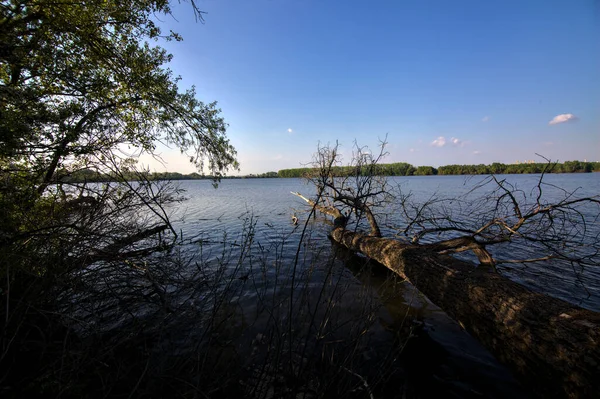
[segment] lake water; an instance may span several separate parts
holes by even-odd
[[[220,251],[222,241],[242,241],[241,230],[253,224],[253,243],[266,251],[275,250],[283,263],[294,261],[309,206],[290,192],[299,192],[308,197],[314,196],[315,189],[300,179],[232,179],[222,181],[217,190],[207,181],[185,181],[180,184],[189,199],[174,211],[175,224],[185,237],[202,241],[204,250],[208,252]],[[581,270],[568,265],[548,262],[502,266],[502,272],[511,278],[535,290],[555,296],[596,311],[600,311],[600,270],[591,267]],[[411,192],[416,202],[428,200],[435,192],[438,196],[457,197],[471,190],[483,177],[448,176],[390,177],[391,186],[400,186],[404,193]],[[544,197],[548,200],[561,200],[565,194],[552,186],[559,187],[580,197],[600,195],[600,173],[583,174],[554,174],[545,176],[544,181],[550,185],[544,187]],[[324,223],[327,218],[316,214],[316,223],[311,221],[309,225],[311,246],[315,253],[328,252],[331,245],[327,237],[330,226]],[[500,175],[528,196],[539,179],[539,175]],[[516,242],[492,251],[495,256],[516,257],[529,258],[530,245]],[[381,227],[384,234],[390,236],[398,232],[388,226],[404,227],[402,219],[392,202],[386,209],[387,217]],[[599,234],[600,227],[597,218],[598,207],[591,207],[585,212],[597,214],[588,214],[588,230]],[[294,213],[301,219],[296,227],[291,222],[291,217]]]
[[[405,357],[403,375],[398,378],[416,381],[418,396],[442,395],[457,397],[508,397],[512,399],[527,396],[508,371],[474,340],[408,283],[392,279],[382,270],[364,272],[364,260],[346,256],[341,259],[327,237],[331,227],[330,218],[310,213],[310,206],[290,192],[299,192],[308,197],[314,197],[315,189],[300,179],[232,179],[222,181],[216,190],[209,181],[185,181],[180,184],[189,200],[170,210],[176,228],[186,240],[186,252],[199,264],[221,271],[215,280],[222,281],[223,289],[237,287],[231,302],[240,329],[246,331],[238,347],[252,348],[252,354],[263,344],[265,352],[276,342],[303,356],[325,342],[362,342],[358,356],[365,372],[401,367],[391,349],[398,342],[394,331],[405,330],[412,337],[402,350]],[[592,266],[581,270],[564,263],[505,264],[498,270],[506,276],[531,288],[600,312],[600,272]],[[416,202],[429,200],[435,192],[438,197],[461,197],[484,177],[444,176],[390,177],[390,187],[400,187],[404,194],[410,192]],[[580,197],[599,195],[600,191],[600,174],[580,174],[550,175],[545,177],[544,195],[548,201],[561,201],[566,194],[559,187]],[[405,226],[397,201],[388,203],[380,216],[382,231],[387,237],[396,234]],[[535,175],[500,175],[522,192],[523,199],[532,202],[537,196],[531,191],[540,177]],[[530,258],[532,245],[517,242],[491,250],[495,257]],[[587,233],[600,234],[597,207],[579,209],[588,219]],[[468,209],[463,201],[458,216],[476,218],[481,210]],[[306,337],[302,344],[291,343],[292,336]],[[234,278],[221,278],[227,275],[223,270],[234,273]],[[294,226],[291,216],[298,215],[299,223]],[[490,193],[484,189],[481,194],[484,198]],[[357,325],[365,330],[357,333]],[[308,341],[317,337],[315,345]],[[592,261],[598,263],[597,255]]]

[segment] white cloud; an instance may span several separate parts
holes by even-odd
[[[548,146],[552,146],[554,143],[549,141],[548,142],[544,142],[544,145]]]
[[[291,134],[292,132],[293,134],[293,132],[292,128],[288,128],[287,131],[287,132]]]
[[[434,146],[438,147],[442,147],[446,145],[446,141],[445,137],[441,136],[436,139],[432,141],[431,145]]]
[[[480,152],[482,151],[477,150],[473,151],[474,156],[475,155],[478,155],[482,153]]]
[[[488,116],[484,116],[481,121],[484,122],[488,122],[490,119],[490,117]]]
[[[443,147],[449,144],[462,147],[465,143],[461,140],[455,137],[451,137],[448,141],[444,136],[440,136],[436,139],[434,140],[429,144],[432,146],[439,147]]]
[[[443,147],[449,144],[453,146],[460,146],[460,147],[464,146],[465,142],[455,137],[453,137],[448,140],[443,136],[439,136],[437,139],[433,140],[430,144],[432,146],[439,147]]]
[[[554,117],[549,123],[549,125],[553,125],[572,121],[576,120],[578,118],[574,115],[569,113],[567,114],[560,114]]]
[[[414,148],[410,148],[409,151],[410,152],[412,153],[416,151],[415,150]]]

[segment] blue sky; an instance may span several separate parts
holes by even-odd
[[[217,101],[229,126],[228,135],[238,151],[242,174],[259,173],[300,166],[310,161],[318,144],[340,142],[346,161],[350,157],[353,141],[374,148],[387,135],[389,154],[385,161],[437,166],[455,163],[464,164],[539,160],[536,152],[554,160],[600,160],[600,4],[597,0],[543,1],[441,1],[241,0],[199,0],[196,4],[206,12],[204,25],[195,21],[189,4],[174,5],[174,17],[161,17],[163,27],[182,34],[184,42],[163,44],[174,56],[171,69],[182,78],[181,87],[195,85],[201,101]],[[190,173],[193,169],[177,152],[162,148],[167,170]]]

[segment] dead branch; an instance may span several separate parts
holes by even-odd
[[[333,240],[349,249],[379,262],[409,281],[475,336],[527,383],[533,381],[541,395],[557,395],[575,397],[587,397],[600,388],[596,375],[600,372],[600,315],[555,298],[532,292],[521,285],[502,276],[495,268],[496,264],[562,261],[574,267],[597,267],[600,250],[600,231],[595,233],[590,222],[599,220],[600,196],[577,198],[574,192],[562,190],[563,198],[556,201],[546,201],[543,192],[546,186],[542,175],[537,183],[532,202],[526,194],[503,179],[491,176],[478,183],[464,195],[456,198],[442,198],[435,194],[422,203],[416,203],[410,194],[399,193],[400,210],[407,224],[399,231],[413,239],[411,244],[380,237],[372,206],[384,204],[382,194],[386,189],[386,184],[375,176],[365,177],[358,170],[353,177],[332,175],[331,166],[337,163],[337,145],[334,149],[319,148],[314,165],[318,172],[310,179],[315,185],[320,196],[332,201],[325,207],[295,193],[317,209],[335,217],[342,215],[340,206],[365,215],[371,227],[371,235],[363,234],[345,227],[336,227],[330,235]],[[531,252],[522,259],[495,259],[490,251],[495,245],[525,242]],[[375,170],[363,147],[357,149],[353,165],[366,166],[371,173]],[[453,258],[452,253],[472,251],[482,267]]]
[[[343,215],[343,213],[339,210],[333,206],[325,206],[319,205],[313,201],[305,197],[298,192],[291,192],[291,194],[295,195],[302,199],[306,202],[312,207],[324,214],[329,215],[334,217],[334,224],[341,226],[345,226],[347,221],[347,217]]]

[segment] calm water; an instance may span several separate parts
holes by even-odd
[[[230,280],[242,287],[231,303],[241,314],[239,327],[247,332],[243,347],[251,348],[264,336],[265,326],[274,323],[280,327],[290,325],[308,339],[317,326],[312,324],[313,314],[335,328],[330,336],[333,342],[345,342],[357,332],[353,330],[373,309],[374,318],[364,324],[369,336],[367,350],[360,358],[372,359],[371,369],[376,370],[389,359],[395,340],[393,331],[407,330],[406,320],[419,320],[422,327],[407,343],[402,352],[409,380],[414,379],[426,398],[428,388],[452,397],[489,397],[514,399],[527,396],[508,371],[443,312],[421,295],[409,284],[390,280],[388,275],[357,273],[356,261],[335,259],[327,234],[331,228],[329,217],[310,215],[307,204],[289,192],[299,192],[311,198],[316,190],[299,179],[240,179],[223,181],[217,190],[207,181],[188,181],[180,183],[189,199],[171,210],[175,226],[188,239],[187,250],[198,262],[216,270],[225,265],[243,279]],[[555,262],[523,265],[513,264],[500,269],[503,274],[529,287],[600,312],[600,272],[593,266],[582,271]],[[390,187],[399,187],[403,193],[411,193],[415,201],[427,201],[434,193],[439,197],[460,197],[484,178],[456,176],[427,176],[423,177],[389,178]],[[592,196],[600,193],[600,173],[590,174],[548,175],[545,180],[544,193],[548,200],[562,200],[565,194],[555,187],[561,187],[570,192],[577,190],[577,197]],[[381,224],[384,235],[393,236],[405,225],[396,201],[387,205]],[[530,175],[501,175],[523,192],[525,199],[531,202],[538,176]],[[530,246],[511,243],[506,247],[492,250],[495,257],[531,257]],[[590,231],[600,234],[597,207],[581,210],[591,220]],[[287,322],[289,304],[294,302],[309,309],[308,317],[303,317],[301,309]],[[473,218],[478,214],[466,207],[456,214]],[[291,219],[295,213],[300,219],[298,225],[293,225]],[[333,305],[336,312],[328,313]]]
[[[187,238],[203,243],[203,250],[208,257],[216,257],[222,252],[223,242],[242,243],[245,237],[240,231],[253,225],[253,243],[264,253],[273,252],[282,263],[291,262],[295,258],[302,231],[303,223],[308,216],[308,205],[289,192],[297,191],[310,198],[316,190],[299,179],[234,179],[222,181],[217,190],[207,181],[188,181],[180,183],[189,199],[172,212],[177,226]],[[593,268],[579,270],[567,265],[546,262],[537,264],[517,264],[503,267],[502,272],[511,278],[539,291],[564,299],[593,310],[600,311],[600,271]],[[391,177],[390,185],[401,187],[403,193],[411,192],[416,202],[427,200],[434,194],[445,197],[457,197],[471,190],[484,177],[445,176]],[[600,191],[600,173],[590,174],[553,174],[545,177],[544,197],[549,200],[563,199],[565,193],[552,186],[560,187],[581,197],[598,195]],[[316,214],[316,219],[310,221],[309,226],[311,252],[325,257],[331,246],[327,238],[328,226],[324,217]],[[499,177],[505,178],[526,196],[536,195],[531,190],[537,183],[539,175],[507,175]],[[494,256],[530,257],[528,246],[512,243],[509,247],[493,249]],[[386,209],[388,216],[383,229],[384,235],[392,235],[398,231],[388,226],[404,227],[399,212],[391,211],[393,204]],[[592,222],[587,228],[599,232],[599,222],[593,220],[594,214],[588,214]],[[290,217],[296,213],[300,219],[299,226],[293,226]],[[597,208],[590,208],[587,212],[597,212]],[[189,250],[194,251],[196,247],[192,245]]]

